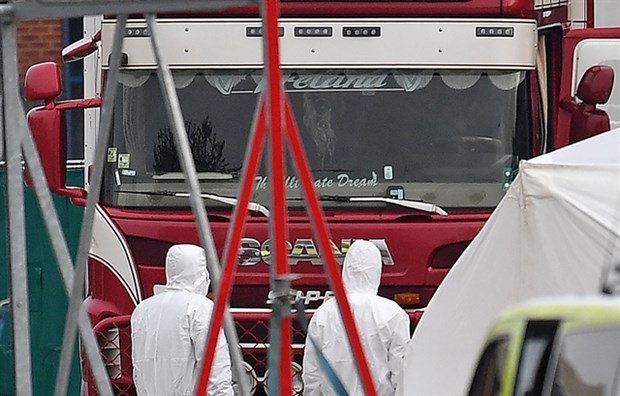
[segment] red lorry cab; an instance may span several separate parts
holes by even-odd
[[[354,239],[369,239],[381,249],[384,267],[380,294],[396,301],[411,314],[413,327],[445,275],[500,201],[516,173],[519,161],[568,143],[572,138],[569,127],[574,110],[558,105],[563,101],[588,101],[571,93],[563,76],[561,58],[564,35],[568,26],[568,1],[509,0],[474,0],[437,2],[287,2],[281,5],[280,36],[282,81],[297,122],[332,239],[330,252],[320,252],[313,236],[297,174],[290,160],[285,181],[288,210],[288,258],[295,296],[311,311],[331,295],[323,268],[324,254],[334,254],[340,262]],[[57,103],[60,86],[59,70],[54,64],[35,65],[25,78],[26,99],[44,99],[47,104],[28,113],[52,190],[82,203],[90,182],[77,191],[64,186],[65,151],[53,152],[49,149],[64,141],[63,111],[85,107],[85,166],[104,166],[103,182],[96,212],[89,256],[86,305],[99,337],[113,385],[119,394],[132,394],[128,317],[137,304],[153,294],[153,285],[165,282],[164,261],[167,248],[176,243],[200,243],[164,104],[145,20],[130,18],[126,26],[112,127],[104,164],[92,163],[102,88],[107,71],[115,20],[101,17],[86,20],[91,37],[67,51],[68,59],[96,51],[85,58],[84,90],[94,98]],[[261,22],[257,9],[247,7],[208,14],[159,16],[160,44],[174,79],[215,244],[221,257],[238,192],[244,157],[259,95],[264,89]],[[259,168],[239,254],[231,305],[248,372],[258,395],[266,378],[266,357],[269,316],[271,255],[268,164],[264,160]],[[293,338],[295,376],[298,386],[304,335],[296,328]],[[585,82],[585,92],[597,84]],[[576,35],[568,48],[575,48]]]

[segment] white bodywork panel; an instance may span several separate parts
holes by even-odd
[[[94,217],[91,246],[89,252],[89,257],[98,261],[114,274],[125,288],[128,294],[136,306],[142,299],[138,277],[135,271],[136,266],[133,260],[126,242],[120,231],[117,229],[111,220],[100,207],[97,207],[96,213]]]
[[[589,18],[593,23],[593,27],[620,27],[620,1],[616,0],[593,0],[593,15],[588,15],[588,7],[587,0],[571,0],[569,9],[572,28],[585,28]],[[537,2],[546,1],[553,1],[551,0],[536,0]]]
[[[88,109],[84,109],[84,157],[85,162],[84,181],[84,186],[88,191],[89,185],[88,174],[89,165],[93,164],[94,159],[96,138],[99,127],[99,118],[100,108],[92,108]],[[83,93],[85,98],[92,98],[100,96],[101,92],[101,51],[96,51],[95,53],[87,57],[83,60],[84,74]],[[85,17],[83,24],[85,37],[92,37],[101,27],[101,16],[95,16],[93,17]]]
[[[340,67],[363,68],[391,67],[400,68],[468,68],[505,69],[533,69],[535,65],[537,34],[535,22],[530,20],[459,20],[437,19],[338,19],[282,19],[279,26],[284,30],[280,41],[281,67],[286,68],[311,68]],[[204,19],[186,20],[164,19],[158,21],[160,44],[165,60],[171,69],[198,68],[255,68],[263,66],[263,50],[261,37],[246,37],[246,28],[260,28],[260,20]],[[125,37],[123,51],[128,57],[126,68],[156,68],[149,37]],[[381,37],[344,37],[343,27],[381,27]],[[104,21],[102,33],[102,57],[105,68],[111,49],[109,44],[112,40],[114,21]],[[296,37],[293,30],[297,27],[312,28],[332,28],[332,37]],[[476,28],[512,29],[513,37],[476,37]],[[147,27],[143,21],[134,20],[128,22],[128,29]]]
[[[620,1],[616,0],[595,0],[594,3],[594,27],[620,27]]]

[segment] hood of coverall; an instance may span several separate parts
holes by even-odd
[[[203,248],[195,245],[187,244],[173,245],[168,251],[166,258],[166,276],[167,282],[165,286],[161,285],[155,285],[154,290],[155,294],[173,290],[180,291],[185,291],[201,295],[206,296],[210,282],[210,278],[207,270],[205,252]]]
[[[347,293],[354,293],[377,294],[380,282],[382,267],[382,263],[381,254],[378,248],[371,242],[364,240],[356,240],[350,247],[347,252],[344,261],[342,276],[344,287]]]

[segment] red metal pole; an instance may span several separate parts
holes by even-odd
[[[278,23],[279,13],[279,0],[265,0],[263,11],[263,29],[266,41],[264,57],[267,75],[268,95],[267,107],[270,133],[270,163],[272,215],[271,228],[272,239],[271,250],[274,254],[274,260],[275,264],[272,275],[272,283],[275,289],[282,289],[288,297],[287,285],[289,272],[286,247],[286,213],[287,209],[285,187],[284,188],[285,168],[283,123],[284,119],[283,106],[283,93],[280,68]],[[286,395],[292,394],[291,363],[292,359],[291,342],[291,322],[290,313],[286,311],[287,305],[276,307],[281,310],[280,331],[279,376],[281,394]]]
[[[272,183],[271,249],[275,262],[272,275],[274,284],[282,281],[287,291],[289,271],[286,248],[286,213],[287,207],[284,183],[285,173],[285,132],[291,147],[292,154],[302,185],[310,213],[310,219],[318,238],[320,250],[325,253],[328,276],[338,304],[345,328],[348,334],[352,352],[366,395],[377,396],[370,372],[347,298],[341,281],[337,263],[329,245],[330,235],[324,221],[324,214],[315,193],[311,173],[289,102],[284,102],[279,58],[278,31],[279,0],[264,0],[263,28],[266,42],[264,54],[268,92],[265,102],[260,102],[253,134],[249,141],[248,158],[238,202],[224,255],[221,283],[216,299],[196,395],[205,396],[226,305],[230,296],[238,252],[257,169],[259,165],[266,134],[266,125],[268,116],[270,131],[270,175]],[[281,394],[292,394],[291,363],[292,359],[291,346],[292,339],[290,315],[284,312],[279,326],[281,338],[280,343],[278,374]],[[286,122],[286,131],[283,131],[283,122]]]
[[[591,28],[595,27],[596,21],[595,9],[594,4],[594,0],[587,0],[586,5],[586,9],[584,10],[586,14],[586,26],[587,28]]]
[[[302,186],[307,208],[309,209],[311,221],[319,243],[319,249],[323,254],[332,289],[340,310],[345,329],[348,335],[353,357],[364,389],[367,396],[377,396],[370,371],[355,324],[349,303],[345,293],[337,263],[329,243],[331,237],[325,223],[323,212],[316,195],[310,169],[290,105],[287,99],[285,104],[286,118],[286,135]]]
[[[261,158],[265,140],[266,132],[265,104],[261,97],[252,133],[248,143],[248,151],[239,198],[233,217],[232,226],[229,232],[226,247],[223,258],[223,269],[218,292],[215,297],[214,306],[201,371],[196,395],[205,396],[217,345],[218,336],[222,325],[226,305],[230,298],[240,243],[245,225],[248,206],[253,190],[254,181]]]

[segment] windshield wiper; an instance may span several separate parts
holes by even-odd
[[[448,213],[440,207],[434,204],[425,202],[402,199],[397,199],[385,197],[352,197],[337,195],[323,195],[319,196],[320,200],[350,202],[382,202],[413,209],[431,213],[436,213],[440,215],[447,215]]]
[[[197,172],[197,176],[198,180],[218,181],[219,180],[231,180],[237,177],[234,173],[214,172]],[[168,180],[181,181],[185,179],[185,174],[182,172],[166,172],[164,173],[158,174],[151,176],[155,180]]]
[[[169,196],[185,198],[189,198],[190,194],[183,192],[174,192],[166,190],[142,191],[115,190],[115,192],[134,194],[140,194],[162,196]],[[200,198],[207,199],[235,207],[238,203],[238,199],[231,197],[223,196],[215,194],[201,193]],[[270,215],[270,211],[264,206],[258,203],[250,201],[248,205],[248,210],[255,212],[259,212],[268,218]]]
[[[208,199],[218,202],[230,205],[231,206],[236,206],[238,202],[238,199],[231,197],[222,196],[214,194],[202,193],[200,195],[201,198]],[[248,210],[261,213],[267,217],[271,216],[270,215],[270,211],[266,207],[259,203],[250,201],[248,205]],[[188,193],[175,193],[175,196],[180,197],[188,197],[191,195]]]

